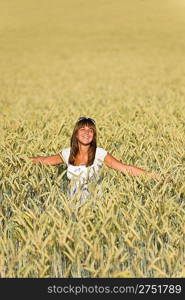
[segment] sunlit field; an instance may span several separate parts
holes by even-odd
[[[27,277],[143,277],[185,277],[185,99],[185,1],[167,0],[163,1],[155,0],[55,0],[51,1],[31,0],[0,0],[0,7],[0,156],[0,277],[14,278]],[[27,158],[31,156],[48,156],[58,153],[62,149],[70,146],[70,139],[76,120],[84,115],[94,118],[97,124],[98,146],[102,147],[123,163],[161,174],[171,173],[172,182],[158,181],[142,176],[133,177],[103,166],[102,197],[97,197],[97,190],[95,186],[92,200],[82,204],[75,199],[67,201],[66,188],[68,183],[66,175],[66,165],[54,166],[35,165]]]

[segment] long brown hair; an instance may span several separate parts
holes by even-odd
[[[88,161],[86,165],[86,167],[90,166],[93,164],[95,157],[97,145],[97,133],[96,128],[95,121],[89,118],[81,117],[76,123],[72,134],[70,143],[71,147],[69,158],[69,163],[73,165],[74,165],[76,156],[77,155],[79,150],[78,141],[76,137],[78,130],[79,129],[85,126],[91,127],[93,130],[93,139],[88,150]]]

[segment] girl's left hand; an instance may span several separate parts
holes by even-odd
[[[152,178],[155,179],[159,181],[161,181],[161,180],[165,182],[172,182],[173,181],[171,177],[171,174],[167,173],[165,174],[161,174],[163,175],[158,174],[154,174],[153,173]]]
[[[172,182],[173,181],[170,173],[167,173],[162,175],[165,182]]]

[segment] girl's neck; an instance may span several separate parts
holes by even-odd
[[[88,150],[90,146],[88,145],[83,145],[79,144],[79,151],[78,152],[80,156],[83,156],[88,154]]]

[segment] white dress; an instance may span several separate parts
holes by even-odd
[[[89,199],[91,195],[90,190],[92,190],[93,184],[94,182],[94,187],[98,184],[100,184],[102,180],[102,177],[100,173],[100,169],[102,168],[104,159],[107,153],[107,151],[102,148],[98,147],[96,149],[95,158],[93,163],[91,166],[87,167],[84,165],[75,166],[68,163],[68,161],[70,153],[70,147],[61,150],[59,153],[63,160],[67,165],[67,177],[70,181],[70,183],[68,189],[68,197],[71,199],[73,196],[78,194],[80,200]]]

